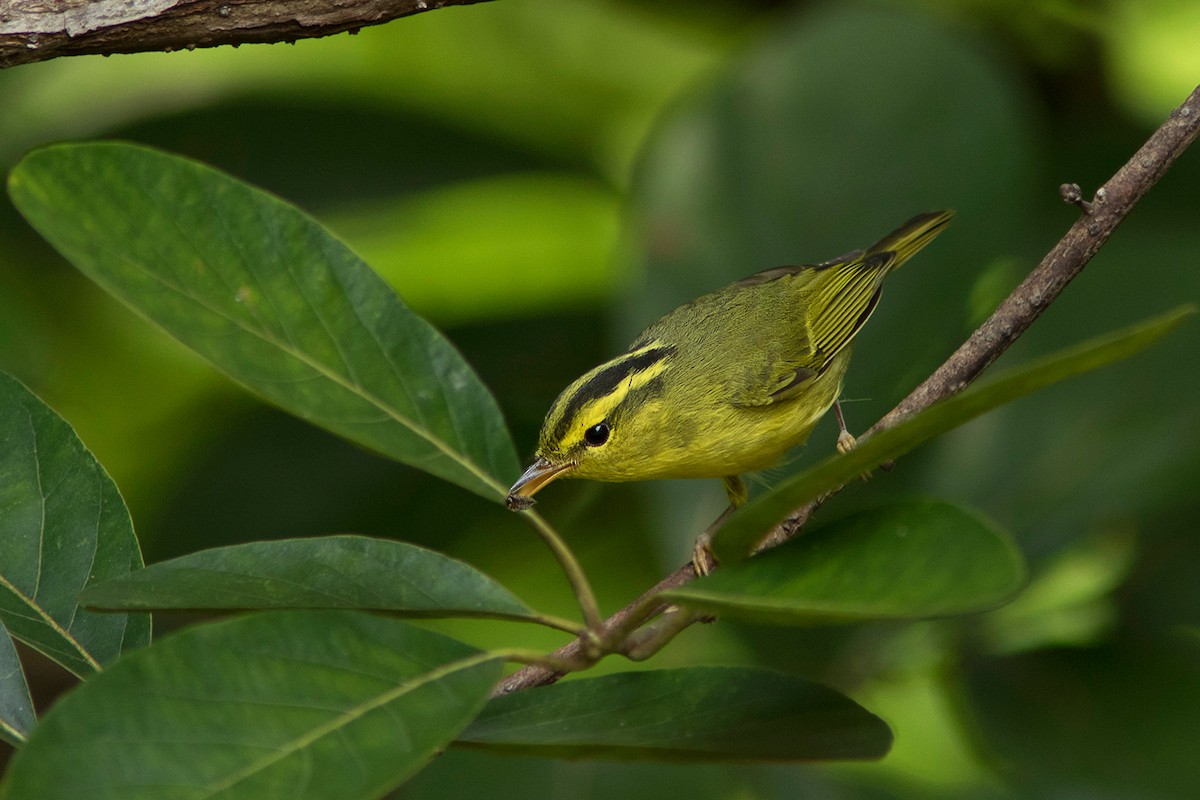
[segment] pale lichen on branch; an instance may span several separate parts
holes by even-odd
[[[186,50],[232,44],[288,42],[346,32],[446,6],[473,4],[487,0],[343,0],[337,3],[315,3],[305,0],[67,0],[41,3],[28,0],[0,0],[0,68],[71,55],[129,53]]]

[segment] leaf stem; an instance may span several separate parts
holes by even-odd
[[[644,594],[626,608],[628,612],[622,619],[615,621],[610,621],[603,640],[606,650],[617,652],[626,652],[628,640],[634,632],[648,620],[652,618],[667,605],[658,594],[649,592]]]
[[[665,612],[651,623],[629,633],[624,639],[621,645],[621,652],[632,661],[643,661],[654,655],[694,622],[706,616],[699,612],[679,607],[674,607]]]
[[[602,629],[602,619],[594,593],[579,562],[561,537],[547,521],[534,511],[528,510],[521,513],[521,516],[528,520],[538,534],[550,549],[565,574],[579,604],[586,628],[586,634],[580,638],[587,638],[587,633],[597,637]]]
[[[503,658],[504,660],[528,666],[532,665],[551,670],[561,674],[577,671],[591,665],[591,660],[575,657],[562,657],[533,650],[517,648],[501,648],[488,652],[493,656]],[[493,695],[501,693],[493,691]]]
[[[528,621],[577,636],[587,637],[589,631],[585,626],[581,626],[578,621],[539,612],[524,619]]]

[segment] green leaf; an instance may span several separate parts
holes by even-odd
[[[4,627],[0,625],[0,740],[16,746],[23,742],[36,723],[36,719],[24,672],[12,640]]]
[[[663,595],[668,599],[726,616],[787,625],[874,619],[923,618],[978,611],[998,606],[1022,587],[1026,573],[1021,556],[1009,536],[993,524],[957,506],[938,501],[906,501],[855,514],[808,533],[782,547],[728,567]]]
[[[469,565],[427,549],[402,542],[350,535],[257,542],[211,549],[148,566],[122,578],[89,588],[79,599],[88,606],[110,609],[235,609],[307,608],[384,610],[426,616],[481,616],[528,618],[533,612],[508,590]]]
[[[86,275],[253,391],[290,412],[363,445],[498,501],[505,495],[504,483],[519,470],[515,451],[494,398],[450,343],[406,306],[379,276],[309,216],[276,198],[200,164],[141,147],[112,143],[54,145],[33,151],[14,168],[8,183],[13,201],[33,226]]]
[[[1117,606],[1116,591],[1128,581],[1139,560],[1137,537],[1132,528],[1108,527],[1100,523],[1066,547],[1039,559],[1036,573],[1017,599],[981,621],[979,638],[987,643],[978,649],[994,655],[1046,649],[1058,646],[1090,646],[1109,639],[1121,616]]]
[[[1009,371],[985,385],[972,387],[929,407],[894,427],[863,441],[849,453],[832,456],[786,480],[739,510],[713,537],[712,551],[721,563],[732,564],[747,557],[763,534],[792,510],[909,451],[919,445],[993,409],[1069,377],[1099,368],[1144,350],[1196,311],[1190,305],[1126,329],[1101,336]]]
[[[393,619],[352,612],[266,612],[187,629],[123,659],[72,691],[51,709],[15,757],[0,788],[0,798],[123,800],[189,800],[212,797],[292,800],[376,798],[414,773],[438,752],[478,713],[501,670],[501,661],[458,642]]]
[[[633,760],[766,762],[881,758],[889,749],[892,737],[888,726],[850,699],[830,689],[783,673],[747,668],[695,667],[681,669],[620,673],[592,679],[570,680],[554,685],[494,698],[456,743],[516,754],[558,757],[601,757]]]
[[[128,649],[146,645],[150,639],[150,617],[145,614],[100,614],[81,610],[76,599],[83,587],[123,575],[143,565],[127,509],[114,483],[66,422],[11,376],[0,373],[0,621],[12,634],[79,676],[87,676]]]

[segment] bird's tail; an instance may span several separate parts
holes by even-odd
[[[863,255],[864,259],[887,253],[894,253],[887,271],[894,270],[926,246],[946,227],[953,216],[954,212],[949,210],[944,210],[921,214],[911,219],[870,247]]]

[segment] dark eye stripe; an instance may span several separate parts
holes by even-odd
[[[585,382],[578,389],[567,401],[555,427],[554,437],[560,441],[567,435],[577,415],[587,403],[611,393],[624,381],[634,374],[654,366],[674,353],[677,349],[670,345],[649,349],[631,356],[624,356],[601,369]]]

